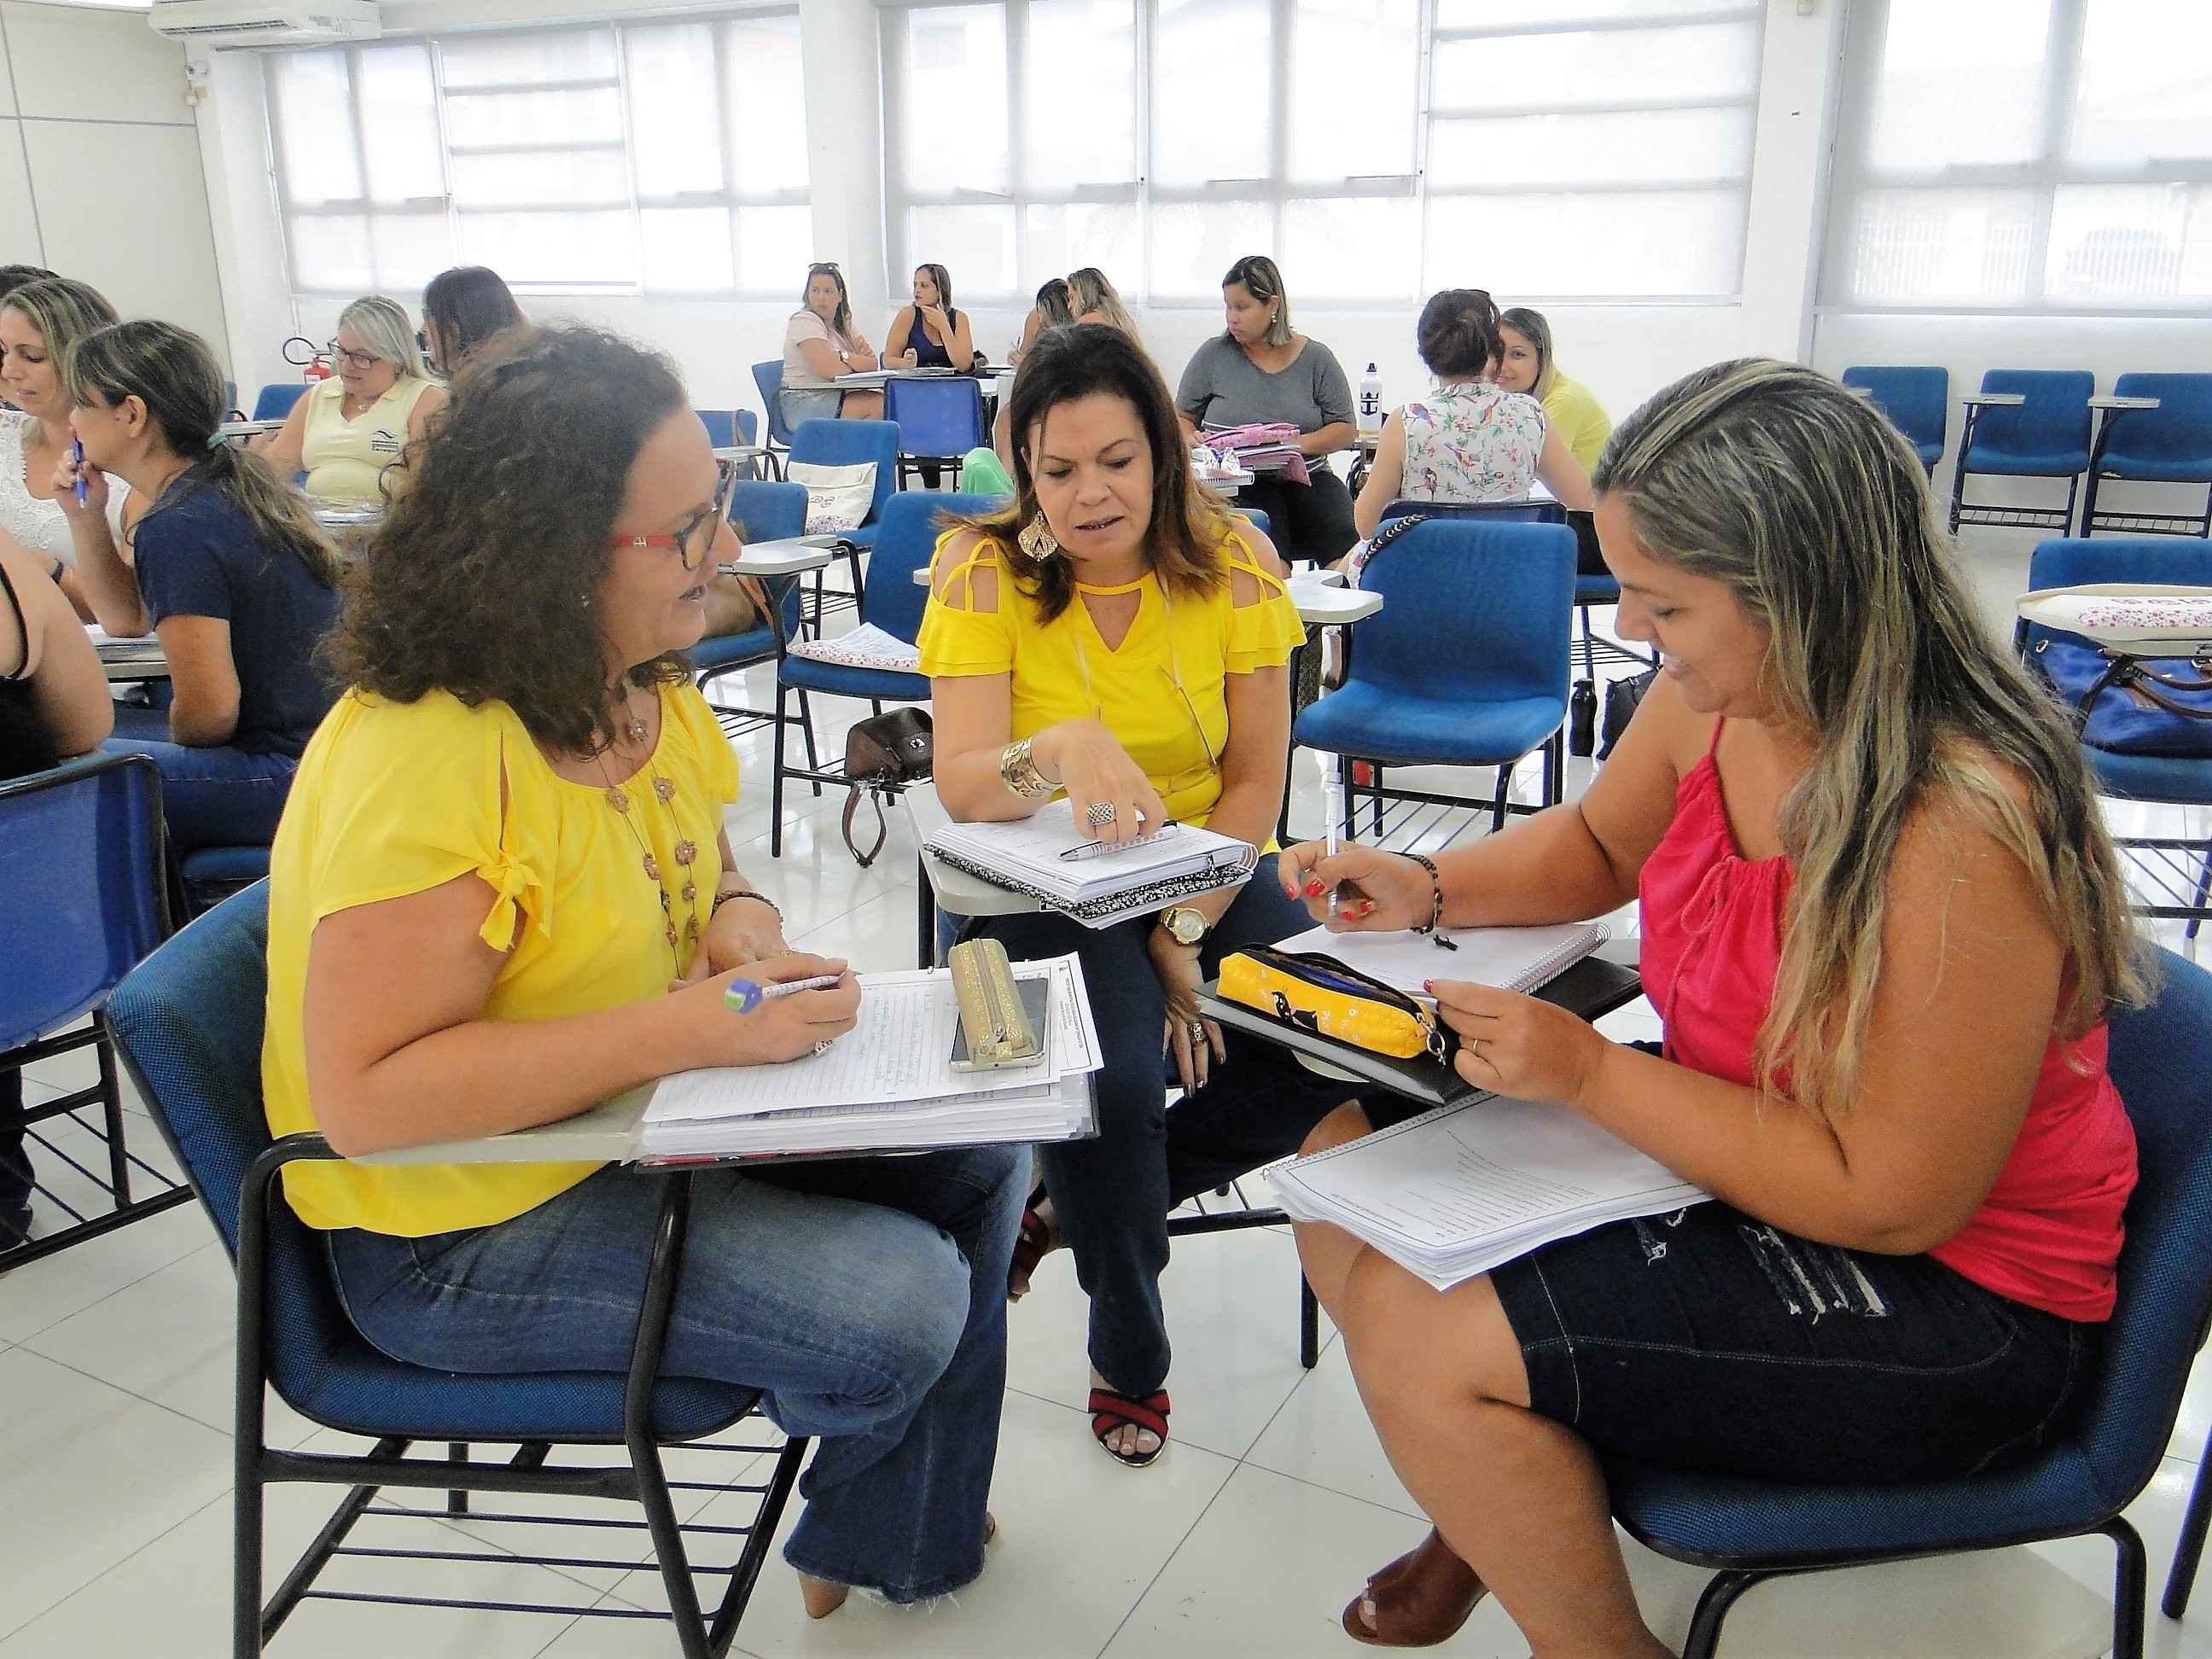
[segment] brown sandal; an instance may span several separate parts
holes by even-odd
[[[1340,1620],[1346,1634],[1364,1644],[1388,1647],[1425,1647],[1443,1644],[1458,1632],[1486,1592],[1486,1587],[1433,1529],[1418,1548],[1391,1562],[1370,1577],[1364,1590],[1345,1607]],[[1374,1610],[1372,1626],[1363,1615],[1363,1607],[1371,1601]]]

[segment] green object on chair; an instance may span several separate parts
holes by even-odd
[[[1016,493],[1014,484],[993,449],[979,446],[961,459],[960,487],[966,493],[1012,496]]]

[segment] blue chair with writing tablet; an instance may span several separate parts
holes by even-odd
[[[734,737],[777,718],[768,711],[718,701],[709,691],[710,682],[749,666],[774,660],[799,632],[800,592],[797,576],[763,578],[770,605],[754,627],[741,633],[703,638],[686,653],[698,684],[726,735]],[[795,483],[739,479],[731,484],[727,514],[740,540],[747,545],[803,535],[807,503],[805,488]],[[810,708],[803,692],[800,697],[800,725],[811,766],[817,765]]]
[[[1970,399],[1950,500],[1949,529],[1954,535],[1961,524],[2069,531],[2081,480],[2090,462],[2090,413],[2087,404],[2095,384],[2088,371],[1991,370],[1984,374],[1981,392],[2021,398],[2017,404],[1988,404]],[[1966,480],[1969,473],[2020,478],[2066,479],[2068,488],[2064,507],[1966,501]]]
[[[2097,1374],[2075,1419],[2040,1451],[1990,1473],[1957,1480],[1881,1486],[1801,1486],[1609,1461],[1605,1469],[1615,1518],[1638,1542],[1673,1559],[1717,1570],[1693,1615],[1683,1659],[1711,1659],[1726,1613],[1744,1592],[1771,1579],[1808,1572],[2103,1534],[2116,1548],[2112,1654],[2115,1659],[2142,1659],[2147,1559],[2142,1540],[2123,1513],[2160,1468],[2212,1309],[2212,974],[2174,954],[2159,951],[2160,982],[2152,1005],[2111,1021],[2109,1067],[2137,1134],[2140,1179],[2125,1212],[2117,1306],[2095,1363]],[[2174,1568],[2185,1599],[2184,1562]],[[2167,1612],[2181,1611],[2169,1586]]]
[[[2086,537],[2101,529],[2129,533],[2212,537],[2212,373],[2121,374],[2113,386],[2116,397],[2157,398],[2158,407],[2116,411],[2102,433],[2090,466],[2082,510],[2081,533]],[[2106,480],[2205,488],[2203,510],[2187,514],[2114,511],[2099,507],[2100,483]]]
[[[1945,450],[1948,433],[1948,371],[1939,366],[1856,366],[1845,368],[1838,378],[1845,386],[1862,392],[1911,445],[1929,477]]]
[[[366,1342],[347,1319],[321,1236],[301,1223],[280,1192],[286,1166],[337,1156],[317,1133],[272,1139],[264,1111],[259,1067],[265,1008],[268,888],[253,886],[197,920],[130,974],[109,1001],[118,1051],[233,1261],[239,1284],[235,1389],[232,1656],[253,1659],[303,1601],[313,1599],[562,1615],[672,1618],[686,1659],[727,1653],[810,1443],[734,1443],[721,1437],[756,1413],[757,1389],[659,1375],[659,1352],[682,1262],[691,1176],[635,1176],[665,1182],[628,1376],[578,1372],[466,1376],[394,1361]],[[583,1584],[567,1605],[437,1597],[423,1575],[468,1560],[629,1571],[642,1565],[636,1545],[649,1540],[670,1611],[609,1606]],[[727,1536],[732,1528],[681,1520],[662,1462],[665,1447],[727,1455],[713,1490],[755,1493],[760,1504],[734,1565],[693,1567],[686,1534]],[[271,1597],[264,1601],[263,1546],[269,1486],[307,1482],[349,1489]],[[552,1495],[634,1504],[642,1515],[592,1514],[569,1537],[580,1555],[455,1553],[470,1541],[435,1517],[465,1515],[471,1527],[574,1525],[531,1501]],[[315,1424],[376,1442],[368,1451],[287,1449],[269,1442],[267,1389]],[[422,1565],[384,1589],[316,1587],[338,1553]],[[556,1457],[580,1447],[620,1449],[627,1457]],[[755,1482],[744,1479],[754,1457],[779,1452]],[[487,1510],[468,1506],[476,1492],[507,1499]],[[430,1443],[432,1455],[408,1455],[416,1442]]]
[[[260,388],[252,415],[253,421],[280,421],[288,417],[293,406],[310,389],[307,383],[301,380],[265,384]]]

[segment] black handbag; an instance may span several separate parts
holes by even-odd
[[[917,707],[897,708],[854,724],[847,734],[844,770],[851,783],[841,824],[844,840],[862,869],[870,866],[879,854],[889,834],[884,800],[895,798],[904,785],[932,777],[933,732],[930,714]],[[866,852],[860,849],[854,831],[856,813],[864,795],[872,802],[877,822],[875,841]]]
[[[1641,702],[1655,683],[1659,671],[1654,667],[1629,678],[1609,682],[1605,688],[1601,727],[1601,743],[1595,757],[1601,761],[1608,757],[1627,728]]]

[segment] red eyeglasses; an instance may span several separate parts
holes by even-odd
[[[673,547],[684,568],[688,572],[698,568],[714,542],[720,523],[725,516],[733,475],[726,474],[720,481],[711,505],[690,519],[672,534],[608,538],[610,547]]]

